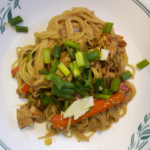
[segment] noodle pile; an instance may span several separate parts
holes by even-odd
[[[108,86],[112,78],[119,77],[123,73],[128,71],[124,69],[127,65],[133,69],[133,77],[135,73],[134,67],[128,63],[128,57],[125,50],[126,42],[118,37],[115,33],[113,27],[110,35],[103,34],[103,30],[105,25],[105,22],[95,16],[94,11],[91,11],[86,8],[79,7],[75,7],[70,10],[64,11],[61,15],[57,15],[50,20],[48,24],[47,30],[40,33],[37,32],[34,34],[36,39],[34,45],[29,45],[22,47],[17,47],[16,51],[17,55],[17,60],[13,63],[12,67],[13,69],[15,65],[19,65],[19,70],[16,75],[18,86],[17,93],[20,98],[27,98],[28,100],[26,106],[30,108],[32,106],[36,106],[43,113],[45,120],[49,121],[46,127],[48,132],[43,138],[50,137],[56,135],[60,133],[67,137],[72,137],[74,134],[78,140],[88,141],[89,139],[97,130],[102,131],[110,128],[113,123],[119,121],[119,118],[124,116],[127,111],[127,106],[128,102],[132,100],[136,93],[136,89],[130,82],[126,81],[124,83],[131,89],[128,93],[123,91],[126,97],[126,101],[115,106],[111,107],[105,111],[83,120],[70,126],[70,134],[69,136],[67,128],[61,129],[55,129],[50,120],[52,116],[60,112],[61,108],[58,106],[49,104],[45,107],[40,99],[40,92],[44,90],[48,94],[50,94],[50,90],[53,85],[52,81],[45,81],[44,76],[38,72],[39,70],[48,71],[52,68],[54,60],[51,56],[51,64],[44,64],[43,57],[43,48],[54,48],[54,45],[63,45],[66,39],[68,39],[75,42],[80,43],[80,50],[85,51],[87,43],[89,47],[89,53],[97,49],[107,49],[111,52],[106,62],[102,62],[99,60],[95,60],[90,62],[90,68],[93,73],[93,77],[92,82],[95,83],[98,78],[104,77]],[[62,61],[67,67],[71,60],[64,47],[61,53],[60,63]],[[56,73],[64,80],[70,81],[74,78],[72,74],[66,77],[57,69]],[[29,93],[25,94],[21,89],[26,82],[30,86]],[[82,97],[80,94],[76,93],[76,94],[70,103]],[[58,98],[57,101],[63,102],[65,98]],[[27,62],[27,52],[29,52],[29,62]],[[93,91],[91,90],[89,95],[93,95]],[[87,137],[86,133],[90,133]]]

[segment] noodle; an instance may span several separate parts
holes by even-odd
[[[50,71],[54,63],[54,58],[55,57],[51,56],[51,64],[44,64],[43,48],[48,48],[53,49],[55,45],[63,45],[60,60],[60,62],[63,62],[68,68],[68,64],[72,61],[70,57],[64,46],[65,38],[75,42],[80,43],[80,50],[86,50],[86,45],[89,44],[89,52],[97,50],[106,49],[110,51],[110,53],[106,61],[95,60],[90,62],[90,68],[93,74],[92,82],[94,86],[97,79],[104,77],[106,81],[107,87],[108,89],[110,85],[111,79],[115,78],[119,78],[122,73],[126,72],[125,67],[128,66],[133,70],[133,78],[135,74],[135,69],[132,65],[128,64],[128,57],[125,50],[126,42],[118,37],[115,32],[113,27],[110,34],[103,34],[103,30],[106,23],[102,20],[96,17],[93,11],[91,11],[86,8],[78,7],[73,7],[72,10],[68,10],[64,11],[61,15],[57,15],[50,20],[48,24],[47,30],[40,33],[38,31],[34,34],[36,39],[35,41],[35,45],[29,45],[22,47],[17,47],[16,51],[17,55],[17,59],[12,65],[11,70],[18,64],[19,70],[16,75],[18,87],[17,92],[20,98],[24,97],[28,99],[27,105],[29,109],[33,106],[36,106],[44,117],[46,121],[50,121],[51,117],[63,110],[65,98],[61,97],[57,97],[57,101],[58,101],[63,105],[55,105],[49,104],[46,106],[41,102],[40,92],[44,91],[47,95],[51,95],[51,89],[53,86],[53,82],[44,80],[44,75],[40,74],[38,70],[46,71]],[[95,115],[85,119],[81,121],[71,125],[71,118],[70,116],[67,128],[55,129],[52,123],[50,122],[47,123],[46,128],[49,132],[44,136],[43,136],[38,139],[46,138],[62,133],[66,137],[70,138],[74,135],[80,141],[89,141],[89,139],[97,130],[101,131],[109,129],[114,122],[118,122],[120,117],[122,117],[126,114],[127,110],[127,106],[128,102],[132,100],[136,93],[136,90],[133,84],[127,81],[123,83],[131,89],[128,92],[122,91],[126,97],[125,101],[110,108],[103,112],[98,113]],[[60,77],[63,80],[71,81],[74,78],[72,74],[67,77],[65,77],[57,68],[56,72]],[[82,96],[76,92],[74,96],[70,101],[70,105],[71,104]],[[22,91],[22,87],[26,84],[30,87],[28,95]],[[93,89],[89,91],[92,96],[95,89]],[[29,52],[29,61],[27,61],[27,52]],[[72,133],[69,135],[67,134],[68,130]],[[86,136],[87,132],[90,135]]]

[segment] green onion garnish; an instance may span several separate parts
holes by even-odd
[[[15,26],[16,32],[28,32],[28,27],[22,26],[16,26],[18,25]]]
[[[59,105],[60,104],[52,94],[51,94],[48,96],[50,104],[53,105],[58,104]]]
[[[73,82],[63,80],[64,86],[63,84],[63,88],[75,89],[75,87],[74,83],[71,83]]]
[[[108,22],[107,21],[103,30],[103,34],[104,33],[110,34],[111,32],[111,28],[112,30],[113,23]]]
[[[56,45],[54,46],[53,55],[55,57],[60,58],[61,52],[61,46]]]
[[[100,92],[103,94],[107,95],[111,95],[111,90],[109,89],[104,89]]]
[[[57,68],[57,66],[60,62],[56,56],[54,59],[53,65],[50,71],[50,74],[54,74],[56,72]]]
[[[64,83],[63,80],[58,76],[60,75],[54,74],[47,74],[49,75],[45,75],[44,78],[46,80],[50,80],[54,82],[54,84],[59,88],[57,89],[61,89],[64,85]]]
[[[49,99],[47,95],[45,94],[47,93],[41,92],[40,94],[40,98],[44,105],[48,105],[49,101]]]
[[[70,69],[73,74],[74,78],[77,78],[81,76],[80,72],[76,63],[76,61],[75,61],[71,63],[70,62],[69,67]]]
[[[76,49],[79,49],[80,48],[80,44],[66,39],[64,44]]]
[[[87,57],[88,52],[86,50],[85,52],[84,50],[83,55],[85,66],[85,68],[90,68],[90,63]]]
[[[88,45],[86,45],[86,51],[88,51]]]
[[[67,44],[66,47],[66,48],[68,52],[69,53],[72,60],[76,59],[75,58],[75,54],[73,50],[72,52],[70,48]]]
[[[75,90],[67,88],[63,88],[62,86],[61,91],[61,92],[69,94],[74,94],[75,92]]]
[[[65,106],[64,110],[68,110],[67,109],[69,106],[69,102],[71,101],[67,100],[65,102]]]
[[[96,88],[98,91],[100,87],[105,88],[106,87],[106,83],[104,78],[99,78],[101,79],[96,79]]]
[[[96,59],[100,58],[100,51],[98,50],[94,50],[96,51],[93,51],[89,53],[87,53],[87,59],[90,61],[96,60]]]
[[[142,69],[148,65],[149,65],[149,61],[146,59],[144,59],[144,60],[138,63],[137,66],[139,69]]]
[[[59,63],[57,66],[62,73],[67,77],[71,72],[69,70],[63,63]]]
[[[29,62],[29,52],[27,52],[27,62]]]
[[[51,72],[45,71],[43,71],[39,70],[38,72],[42,74],[49,74]]]
[[[128,79],[133,76],[131,72],[129,71],[126,72],[121,75],[120,76],[123,81],[127,80]]]
[[[82,68],[85,67],[84,58],[83,57],[83,53],[80,51],[79,51],[75,53],[76,60],[78,68]]]
[[[88,80],[82,79],[78,79],[76,83],[78,89],[85,90],[90,90],[91,88],[91,84]]]
[[[72,95],[70,94],[65,93],[58,89],[57,86],[54,85],[51,89],[51,94],[54,95],[61,97],[64,97],[70,99],[72,98]]]
[[[9,22],[11,25],[12,26],[16,25],[24,21],[23,20],[20,16],[16,16],[18,17],[13,18],[10,20],[9,21]]]
[[[112,79],[110,87],[110,90],[114,92],[118,91],[119,86],[120,82],[120,79],[114,78],[116,79]]]
[[[87,97],[90,96],[88,92],[87,91],[76,88],[77,92],[83,97]]]
[[[111,95],[99,94],[95,94],[95,98],[101,99],[105,99],[108,100],[109,99]]]
[[[46,64],[50,64],[50,55],[51,49],[47,48],[43,48],[43,49],[44,63]]]

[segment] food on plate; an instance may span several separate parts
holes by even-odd
[[[13,63],[11,73],[12,73],[12,77],[17,79],[18,87],[16,91],[20,99],[21,98],[26,98],[27,102],[17,110],[17,119],[20,130],[31,125],[35,122],[42,122],[47,121],[46,127],[48,131],[46,135],[39,138],[47,138],[62,133],[67,137],[71,137],[74,135],[80,141],[88,141],[89,139],[97,130],[102,131],[110,128],[113,123],[118,121],[120,117],[126,115],[128,102],[132,100],[136,93],[134,85],[127,80],[134,77],[135,71],[134,67],[128,63],[128,58],[125,48],[127,44],[122,36],[115,34],[112,22],[105,22],[95,16],[94,12],[82,7],[75,7],[71,10],[67,10],[51,19],[48,24],[47,30],[40,33],[38,31],[34,34],[36,39],[34,45],[27,45],[23,47],[17,47],[17,60]],[[129,70],[124,70],[127,65],[133,70],[132,74]],[[84,133],[90,133],[88,136]]]

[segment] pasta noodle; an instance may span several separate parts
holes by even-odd
[[[48,48],[53,49],[55,45],[63,45],[66,39],[73,41],[80,44],[80,50],[85,51],[87,43],[89,47],[89,52],[97,50],[106,49],[110,52],[108,57],[106,61],[94,60],[90,62],[90,69],[92,70],[93,76],[92,80],[93,86],[96,82],[96,79],[103,78],[105,79],[108,89],[112,78],[118,78],[122,73],[126,72],[125,67],[128,66],[133,70],[133,77],[135,74],[135,70],[133,66],[128,63],[128,57],[125,50],[126,42],[117,35],[116,35],[113,27],[110,34],[104,34],[103,32],[106,22],[100,19],[95,16],[94,11],[91,11],[86,8],[78,7],[73,7],[72,10],[66,10],[60,15],[55,16],[49,21],[47,29],[41,33],[37,32],[34,34],[36,39],[35,41],[35,45],[29,45],[22,47],[17,47],[16,51],[17,55],[17,59],[12,65],[12,70],[18,63],[19,70],[16,74],[17,82],[18,86],[17,93],[20,98],[27,98],[28,100],[26,105],[21,108],[30,109],[29,114],[33,105],[41,111],[37,114],[43,113],[45,119],[41,121],[48,121],[46,126],[48,133],[44,136],[38,139],[50,137],[62,133],[66,137],[70,138],[74,135],[80,141],[89,141],[89,139],[97,130],[101,131],[109,129],[114,122],[118,122],[120,117],[122,117],[126,114],[127,110],[127,106],[128,102],[132,100],[136,93],[136,90],[133,84],[127,81],[123,82],[130,90],[126,91],[119,89],[119,91],[123,92],[126,97],[125,101],[121,103],[111,107],[104,111],[96,114],[92,116],[81,121],[71,125],[71,117],[69,120],[68,127],[64,128],[56,129],[51,122],[51,117],[63,110],[61,106],[49,104],[46,107],[42,102],[40,96],[40,91],[45,91],[46,95],[50,95],[53,82],[44,80],[44,75],[39,73],[39,70],[46,71],[50,71],[54,63],[54,59],[51,55],[51,64],[44,64],[43,48]],[[64,46],[63,46],[60,59],[60,62],[63,62],[68,68],[68,64],[72,61],[70,57]],[[60,77],[63,80],[71,81],[74,78],[72,74],[66,77],[57,68],[56,72]],[[74,96],[70,101],[70,105],[76,100],[82,97],[77,91]],[[29,87],[29,93],[27,94],[21,90],[26,83]],[[57,101],[58,101],[64,104],[65,98],[57,97]],[[93,95],[94,90],[89,90],[90,95]],[[27,53],[29,53],[29,61],[27,61]],[[67,134],[70,129],[70,135]],[[37,120],[34,118],[35,122]]]

